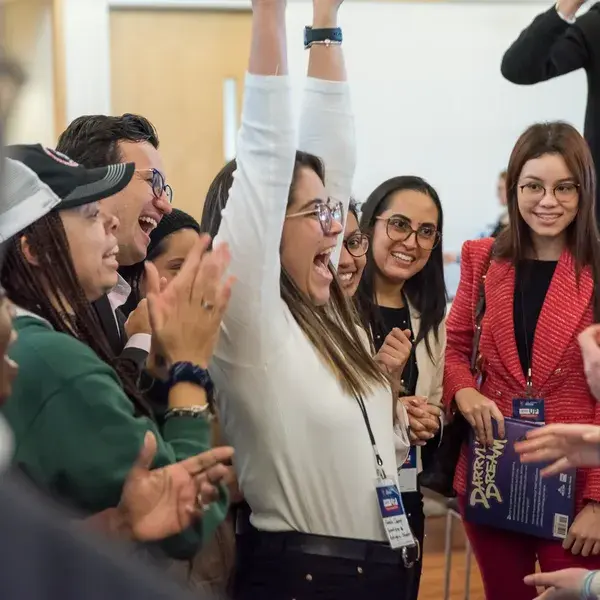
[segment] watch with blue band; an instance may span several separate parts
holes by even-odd
[[[311,48],[313,44],[326,45],[326,46],[333,45],[340,45],[343,41],[342,29],[338,27],[336,28],[320,28],[316,29],[306,25],[304,33],[304,45],[305,49]]]
[[[190,362],[178,362],[173,364],[170,370],[167,385],[168,389],[181,382],[186,382],[194,384],[204,389],[209,396],[214,389],[214,385],[210,376],[207,370]]]

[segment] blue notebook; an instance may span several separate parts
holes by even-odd
[[[506,439],[495,439],[492,448],[485,448],[477,442],[471,432],[469,444],[469,464],[467,486],[467,502],[465,516],[467,521],[551,540],[565,538],[574,516],[575,470],[571,469],[551,477],[541,478],[540,470],[549,463],[521,464],[519,455],[514,451],[514,443],[524,438],[528,430],[539,425],[510,418],[505,418]]]

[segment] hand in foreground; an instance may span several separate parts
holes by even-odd
[[[498,427],[498,436],[503,439],[505,435],[504,418],[497,406],[493,401],[487,398],[473,388],[467,388],[456,393],[455,399],[457,406],[467,421],[475,431],[477,440],[483,445],[489,446],[493,446],[494,434],[492,424],[492,419],[496,420]]]
[[[438,431],[440,426],[439,417],[441,413],[440,408],[427,404],[427,397],[409,396],[400,398],[406,409],[409,420],[409,437],[412,445],[424,446],[428,440],[432,439]]]
[[[142,449],[124,484],[121,500],[118,508],[127,524],[133,538],[140,541],[160,540],[185,530],[197,519],[202,517],[203,508],[218,499],[219,493],[217,484],[229,477],[228,468],[221,462],[230,460],[233,455],[233,447],[219,447],[171,465],[157,469],[149,470],[157,450],[156,438],[151,432],[147,432]]]
[[[211,238],[203,234],[188,255],[178,275],[168,283],[161,293],[158,273],[153,263],[146,263],[148,308],[153,334],[154,352],[163,357],[168,364],[181,361],[190,361],[206,369],[210,361],[217,339],[222,318],[229,301],[233,279],[225,274],[230,262],[229,248],[224,244],[220,244],[211,252],[206,252]]]
[[[591,392],[598,401],[600,401],[600,324],[593,324],[587,328],[579,335],[578,340],[582,354],[586,379]]]
[[[411,330],[401,330],[395,327],[386,337],[383,344],[377,353],[374,358],[384,373],[388,374],[393,380],[399,381],[402,375],[403,370],[410,355],[412,344],[410,340]]]
[[[600,554],[600,506],[594,502],[589,502],[577,515],[574,520],[562,545],[565,550],[570,550],[573,555],[587,556]]]
[[[528,585],[540,588],[548,588],[535,600],[579,600],[581,593],[584,580],[589,572],[585,569],[577,568],[566,569],[547,573],[536,573],[525,577],[524,582]]]
[[[595,467],[600,466],[600,427],[586,424],[551,424],[541,427],[532,429],[528,431],[526,440],[515,443],[515,451],[521,455],[521,462],[528,463],[550,462],[551,464],[541,470],[542,476],[550,476],[574,467]]]

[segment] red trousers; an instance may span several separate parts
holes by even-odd
[[[573,567],[577,567],[593,570],[600,570],[600,556],[583,557],[564,550],[561,543],[518,534],[495,528],[467,523],[463,518],[463,523],[483,580],[486,600],[532,600],[537,597],[536,588],[523,584],[523,579],[526,575],[534,573],[538,561],[542,571],[547,572]],[[459,500],[460,509],[464,518],[465,498],[463,495]]]

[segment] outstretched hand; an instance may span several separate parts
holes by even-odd
[[[557,571],[545,573],[536,573],[525,577],[524,582],[528,585],[546,589],[541,595],[537,596],[536,600],[578,600],[581,596],[583,582],[589,571],[579,568],[570,568]]]
[[[195,520],[202,517],[203,509],[219,497],[218,483],[228,484],[230,477],[229,469],[223,462],[229,461],[233,455],[233,447],[219,447],[162,468],[150,469],[157,450],[157,442],[155,436],[147,431],[142,449],[124,484],[121,500],[118,509],[123,515],[133,538],[140,541],[150,541],[163,539],[181,532],[191,526]]]
[[[538,428],[534,428],[527,432],[527,439],[515,443],[515,451],[521,455],[521,462],[526,463],[551,462],[550,465],[541,470],[541,476],[551,476],[574,467],[595,467],[600,466],[600,427],[595,425],[581,424],[557,424],[548,425]]]

